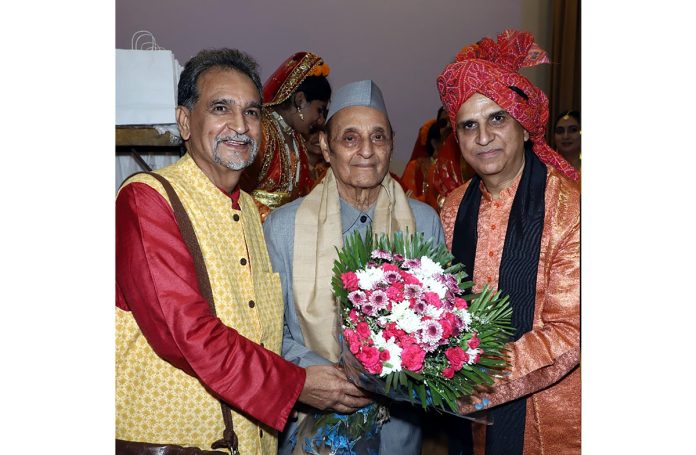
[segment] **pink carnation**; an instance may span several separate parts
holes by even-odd
[[[389,351],[385,349],[386,350],[381,351],[379,356],[381,361],[388,361],[390,358],[390,353]]]
[[[381,266],[384,271],[393,271],[398,272],[401,270],[396,266],[395,265],[388,263],[386,263]]]
[[[452,335],[453,331],[452,325],[449,320],[445,318],[446,319],[440,319],[439,322],[442,328],[442,340],[446,340]]]
[[[427,303],[437,308],[441,308],[442,304],[439,297],[437,293],[431,292],[425,292],[423,296],[423,297]]]
[[[469,359],[469,355],[458,346],[449,348],[445,351],[445,355],[449,361],[450,365],[455,371],[459,371],[463,366]]]
[[[386,290],[387,295],[390,300],[398,302],[402,301],[404,299],[403,290],[402,292],[403,287],[400,288],[396,286],[392,285]]]
[[[370,338],[370,334],[371,336],[369,325],[365,322],[361,322],[359,323],[358,323],[356,328],[357,332],[361,339],[365,339]]]
[[[444,338],[448,338],[450,336],[454,336],[458,335],[460,327],[460,319],[454,314],[450,312],[445,312],[442,318],[447,321],[451,328],[451,332]]]
[[[455,371],[450,367],[446,367],[442,372],[442,376],[447,379],[451,379],[454,375]]]
[[[353,272],[344,272],[341,276],[344,288],[349,291],[354,291],[358,289],[358,283],[359,281],[357,275]]]
[[[404,271],[400,271],[400,273],[403,279],[406,284],[415,284],[420,286],[422,283],[413,275],[409,273]]]
[[[407,347],[413,345],[417,345],[417,341],[413,335],[408,335],[404,334],[404,336],[400,337],[401,347],[405,349]]]
[[[405,347],[402,352],[402,366],[406,369],[410,371],[416,372],[420,372],[423,367],[423,363],[426,353],[425,351],[416,344],[412,344]]]
[[[455,297],[454,302],[455,307],[459,309],[468,309],[468,305],[465,299],[457,297]]]
[[[359,320],[357,311],[355,309],[351,309],[350,313],[349,314],[349,318],[353,323],[357,323]]]
[[[471,339],[467,341],[468,346],[472,349],[475,349],[479,347],[480,343],[480,341],[476,334],[474,334]]]
[[[384,339],[387,341],[393,336],[396,341],[400,340],[406,333],[402,330],[397,328],[396,323],[388,323],[382,333]]]
[[[378,349],[372,346],[363,346],[359,353],[356,356],[366,368],[369,373],[373,374],[377,374],[381,373],[382,369],[382,365],[380,359],[380,353]]]
[[[360,342],[357,334],[351,329],[344,329],[344,336],[348,342],[351,353],[356,354],[360,349]]]

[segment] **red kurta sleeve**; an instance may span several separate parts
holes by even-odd
[[[166,200],[152,188],[142,183],[131,183],[121,190],[116,202],[116,274],[117,288],[116,305],[123,310],[131,311],[141,331],[155,352],[165,360],[200,380],[207,389],[236,409],[280,431],[285,425],[288,416],[304,385],[305,371],[239,334],[235,329],[227,326],[211,313],[207,302],[200,293],[192,258],[182,238],[172,210]]]

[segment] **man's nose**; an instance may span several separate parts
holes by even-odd
[[[248,130],[248,125],[245,117],[243,112],[232,112],[228,117],[226,124],[227,128],[228,128],[234,131],[238,134],[245,134]]]
[[[478,144],[482,145],[486,145],[492,141],[493,139],[493,135],[485,124],[483,124],[479,127],[479,131],[477,139]]]
[[[369,137],[367,138],[362,140],[361,143],[362,143],[358,153],[365,158],[367,158],[371,157],[374,153],[374,145],[370,139]]]

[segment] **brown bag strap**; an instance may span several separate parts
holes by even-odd
[[[209,277],[200,246],[190,219],[184,208],[182,203],[174,189],[166,178],[156,173],[148,172],[148,174],[155,178],[161,183],[167,194],[184,241],[193,259],[201,294],[208,302],[212,315],[217,316],[216,312],[212,290]],[[230,407],[222,401],[220,401],[225,428],[222,438],[214,442],[211,446],[212,449],[228,448],[232,455],[239,455],[238,446],[238,438],[233,429],[233,422]]]
[[[203,450],[196,447],[186,447],[177,445],[167,444],[148,443],[115,439],[115,454],[118,455],[227,455],[227,452]]]

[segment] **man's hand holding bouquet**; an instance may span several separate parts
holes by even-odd
[[[513,331],[510,325],[512,311],[506,298],[485,288],[480,294],[474,295],[467,293],[472,286],[461,264],[452,263],[453,258],[444,245],[434,245],[420,234],[412,235],[396,232],[389,236],[382,234],[374,237],[369,229],[364,240],[357,231],[347,238],[334,264],[332,285],[340,313],[338,335],[341,346],[340,364],[350,380],[360,387],[380,395],[459,415],[457,399],[474,393],[476,387],[493,385],[493,376],[507,367],[504,346]],[[317,414],[305,420],[298,433],[298,447],[307,453],[356,454],[377,452],[379,448],[379,433],[382,423],[388,419],[388,407],[378,401],[351,415],[333,414]]]

